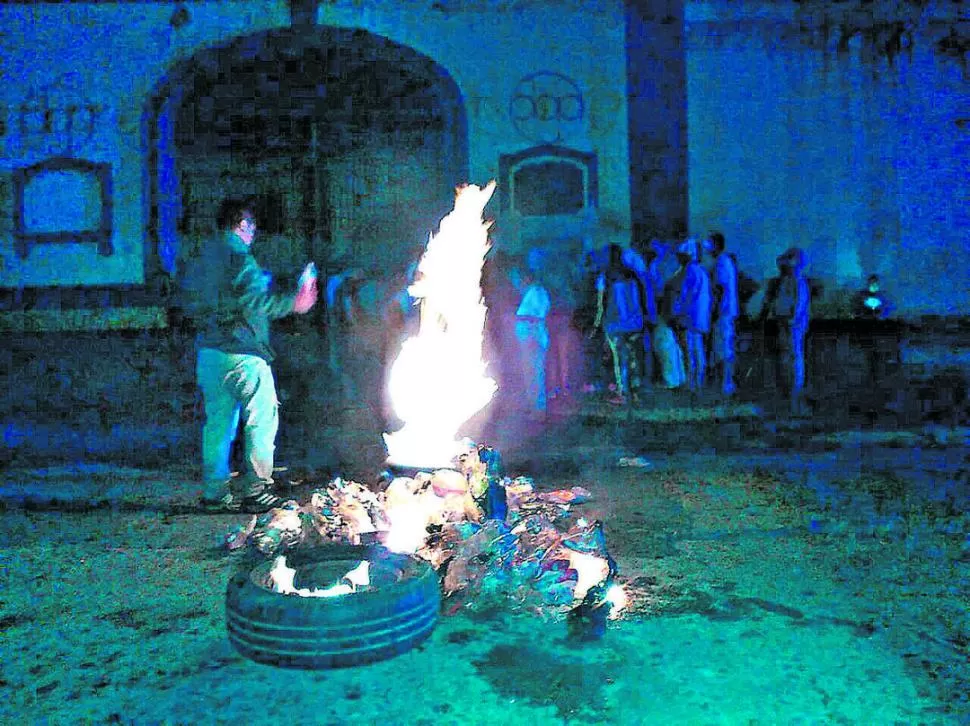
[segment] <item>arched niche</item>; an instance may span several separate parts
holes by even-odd
[[[202,49],[173,68],[158,86],[151,101],[148,168],[149,236],[153,247],[148,267],[171,274],[186,245],[212,231],[212,215],[222,195],[256,197],[264,204],[264,232],[299,241],[293,255],[323,261],[334,255],[382,257],[381,244],[391,249],[403,238],[422,243],[435,222],[451,207],[455,185],[468,179],[468,146],[465,104],[455,81],[441,64],[411,48],[360,29],[304,26],[245,35],[220,46]]]
[[[109,164],[68,157],[55,157],[15,170],[13,177],[14,204],[13,209],[14,234],[18,255],[27,259],[32,246],[39,244],[78,243],[95,243],[101,255],[112,255],[112,206],[111,169]]]
[[[500,160],[500,172],[502,195],[501,200],[502,210],[516,213],[524,217],[564,215],[578,215],[590,212],[598,203],[597,156],[591,152],[584,152],[557,145],[540,145],[516,153],[501,155]]]

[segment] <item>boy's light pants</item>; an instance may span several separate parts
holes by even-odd
[[[272,483],[276,434],[278,429],[278,402],[273,375],[269,364],[261,357],[245,354],[228,354],[208,347],[198,351],[196,371],[198,384],[203,394],[205,417],[202,446],[204,497],[215,498],[225,493],[230,476],[230,452],[241,415],[244,424],[245,470],[240,477],[234,494],[249,496],[259,493]]]

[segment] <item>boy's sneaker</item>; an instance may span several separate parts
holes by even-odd
[[[281,506],[285,503],[285,500],[273,494],[269,490],[265,490],[259,493],[247,495],[239,501],[239,511],[247,513],[259,514]]]

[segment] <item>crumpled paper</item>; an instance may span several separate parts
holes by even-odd
[[[440,470],[392,479],[381,492],[339,477],[313,492],[305,504],[292,501],[251,520],[248,526],[233,528],[225,539],[231,550],[248,544],[265,556],[277,556],[292,548],[336,541],[358,544],[365,540],[378,542],[398,551],[406,551],[428,562],[441,578],[442,592],[449,600],[451,613],[460,608],[485,608],[504,603],[544,613],[564,614],[598,584],[615,574],[615,564],[607,551],[603,523],[579,518],[573,510],[593,497],[589,491],[579,486],[539,493],[528,477],[502,478],[508,501],[507,520],[485,519],[473,492],[480,492],[484,470],[470,462],[460,470]]]

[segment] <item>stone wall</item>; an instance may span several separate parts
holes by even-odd
[[[970,238],[970,147],[966,129],[970,95],[966,62],[940,51],[940,44],[956,25],[959,4],[922,5],[907,3],[835,3],[764,3],[688,2],[686,11],[690,229],[695,235],[722,229],[744,268],[755,277],[774,275],[776,255],[792,244],[808,249],[811,274],[825,282],[826,292],[816,311],[830,315],[843,287],[860,287],[867,273],[878,273],[902,316],[922,314],[965,315],[970,306],[970,267],[963,263]],[[896,48],[883,30],[898,20],[907,29]]]
[[[242,40],[242,53],[257,47],[248,41],[289,28],[290,6],[282,0],[205,0],[188,4],[180,15],[170,2],[118,3],[6,3],[0,6],[0,53],[6,62],[0,96],[0,289],[74,285],[103,286],[144,283],[162,269],[171,272],[177,239],[156,240],[157,224],[174,225],[179,217],[178,155],[173,168],[161,167],[159,159],[173,157],[164,143],[177,116],[164,114],[167,99],[187,66],[209,63],[212,48]],[[304,35],[337,28],[391,41],[430,58],[458,89],[463,123],[452,131],[463,136],[456,148],[465,158],[441,165],[450,176],[447,186],[470,182],[482,184],[498,176],[501,156],[548,143],[596,156],[597,209],[620,231],[629,229],[629,161],[626,120],[624,14],[621,0],[509,3],[505,13],[489,2],[427,3],[337,0],[318,5],[315,25],[300,29]],[[12,232],[17,170],[61,156],[106,166],[110,181],[109,231],[78,238],[69,213],[63,220],[53,211],[32,230],[60,234],[59,244],[35,238],[26,257],[20,254]],[[587,234],[599,219],[590,205],[579,213],[538,217],[511,214],[502,226],[502,242],[512,251],[536,240]],[[334,108],[353,105],[354,98],[326,98]],[[385,234],[372,242],[379,251],[389,244]],[[216,69],[230,85],[231,69]],[[41,207],[28,201],[28,217]],[[239,96],[239,114],[248,100]],[[157,244],[167,258],[160,264]]]
[[[11,233],[0,238],[0,287],[12,288],[69,285],[141,284],[145,281],[146,261],[154,251],[146,246],[149,213],[146,183],[148,157],[146,115],[150,94],[171,63],[198,48],[238,33],[254,32],[289,22],[288,9],[284,1],[255,3],[233,0],[191,4],[192,23],[176,28],[171,23],[172,3],[44,3],[4,4],[0,9],[0,56],[4,57],[3,82],[0,86],[0,119],[5,133],[0,136],[0,174],[50,158],[71,157],[109,165],[111,180],[111,255],[102,255],[94,244],[73,242],[33,245],[27,258],[19,255]],[[69,219],[57,221],[71,232]]]
[[[629,0],[627,36],[628,64],[629,127],[631,162],[631,214],[633,223],[643,235],[668,239],[680,236],[686,231],[688,208],[688,165],[686,46],[684,32],[684,3],[680,0]]]

